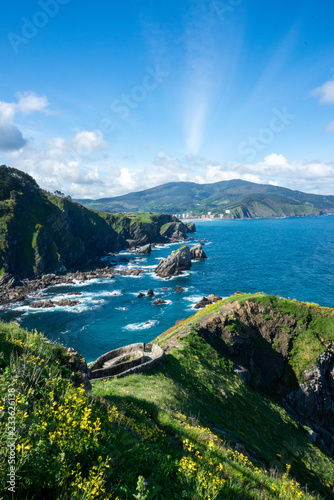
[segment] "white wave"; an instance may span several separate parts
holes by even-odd
[[[183,300],[193,303],[196,305],[203,297],[203,295],[191,295],[193,296],[183,297]]]
[[[115,310],[123,311],[127,311],[129,309],[126,307],[116,307]]]
[[[119,275],[120,277],[125,278],[135,278],[139,279],[143,277],[143,274],[138,274],[140,275]]]
[[[154,273],[149,273],[150,276],[152,276],[152,278],[159,280],[163,282],[171,281],[175,279],[176,277],[177,279],[177,276],[173,276],[170,278],[169,279],[163,278],[159,276]]]
[[[111,291],[107,291],[99,293],[96,294],[97,297],[101,297],[116,296],[122,296],[123,294],[121,290],[115,290]]]
[[[150,320],[150,321],[138,323],[130,324],[124,327],[123,330],[131,331],[135,331],[149,329],[154,326],[158,325],[160,323],[156,320]]]
[[[14,307],[13,310],[17,311],[21,311],[23,312],[28,311],[32,312],[34,309],[29,307],[28,305],[23,305],[25,306]]]

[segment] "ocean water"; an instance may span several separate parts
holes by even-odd
[[[189,246],[205,239],[203,247],[209,259],[193,262],[192,269],[181,276],[166,281],[154,275],[153,270],[161,258],[180,246],[176,244],[155,247],[150,256],[143,256],[142,260],[133,262],[138,256],[130,252],[122,252],[122,256],[131,260],[125,267],[145,269],[145,273],[137,277],[116,275],[114,280],[100,279],[72,285],[51,287],[44,291],[44,299],[61,299],[60,295],[79,290],[83,295],[68,298],[80,300],[81,304],[74,307],[64,307],[53,309],[30,309],[29,305],[36,297],[0,310],[0,318],[5,321],[16,320],[25,328],[41,331],[51,339],[75,348],[90,362],[107,351],[135,342],[149,341],[173,325],[178,320],[188,317],[196,312],[193,307],[203,296],[212,293],[227,297],[236,291],[249,292],[260,291],[302,301],[315,302],[325,306],[334,307],[334,216],[318,217],[234,221],[209,221],[197,222],[196,241],[189,242]],[[139,292],[146,292],[150,287],[155,291],[155,297],[136,298]],[[158,298],[166,300],[168,304],[157,306],[152,304]],[[177,284],[186,290],[180,293],[174,290]]]

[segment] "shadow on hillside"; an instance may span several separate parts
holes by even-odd
[[[274,399],[240,383],[232,371],[212,372],[212,363],[205,353],[197,352],[199,365],[205,369],[197,372],[191,356],[181,355],[180,359],[172,355],[168,355],[163,366],[149,373],[129,377],[126,386],[129,391],[129,395],[104,396],[108,400],[121,408],[128,403],[144,408],[155,423],[166,432],[170,445],[164,453],[173,453],[174,458],[181,458],[182,440],[191,435],[183,425],[182,431],[178,430],[172,420],[160,424],[162,416],[166,413],[172,414],[178,412],[185,414],[193,424],[209,428],[230,446],[245,447],[255,465],[259,462],[267,469],[276,469],[284,472],[287,463],[291,464],[291,475],[297,479],[301,486],[321,493],[330,498],[328,490],[324,489],[320,480],[311,469],[313,465],[309,459],[310,469],[306,468],[302,460],[307,456],[311,459],[313,446],[308,439],[303,428],[287,416],[285,412]],[[152,401],[151,390],[157,391],[157,384],[162,374],[170,380],[161,387],[161,404]],[[237,489],[223,498],[254,498],[254,494],[245,492],[240,497]],[[233,464],[237,472],[240,468],[237,464]],[[135,396],[139,391],[143,396]]]
[[[214,349],[220,354],[229,358],[235,363],[239,363],[248,369],[252,374],[252,382],[254,386],[265,391],[270,394],[277,394],[283,396],[293,389],[297,388],[299,384],[296,376],[287,358],[282,354],[273,348],[271,342],[262,336],[259,330],[254,326],[247,325],[238,320],[238,331],[231,341],[225,343],[221,330],[218,328],[212,332],[204,328],[199,330],[199,335]]]

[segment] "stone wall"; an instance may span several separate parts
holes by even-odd
[[[146,347],[150,344],[140,343],[136,343],[116,349],[105,354],[98,358],[90,367],[90,380],[97,380],[116,376],[119,378],[132,373],[144,372],[155,367],[162,362],[164,355],[163,349],[157,345],[153,344],[150,351],[146,351]],[[104,363],[111,360],[128,355],[142,352],[142,355],[130,361],[121,362],[106,368],[103,368]]]

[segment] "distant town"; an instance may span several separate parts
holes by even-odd
[[[210,211],[206,214],[198,215],[194,215],[187,213],[178,213],[172,215],[176,216],[179,219],[213,219],[218,218],[222,219],[226,217],[226,215],[231,214],[231,210],[225,210],[224,213],[214,213]]]

